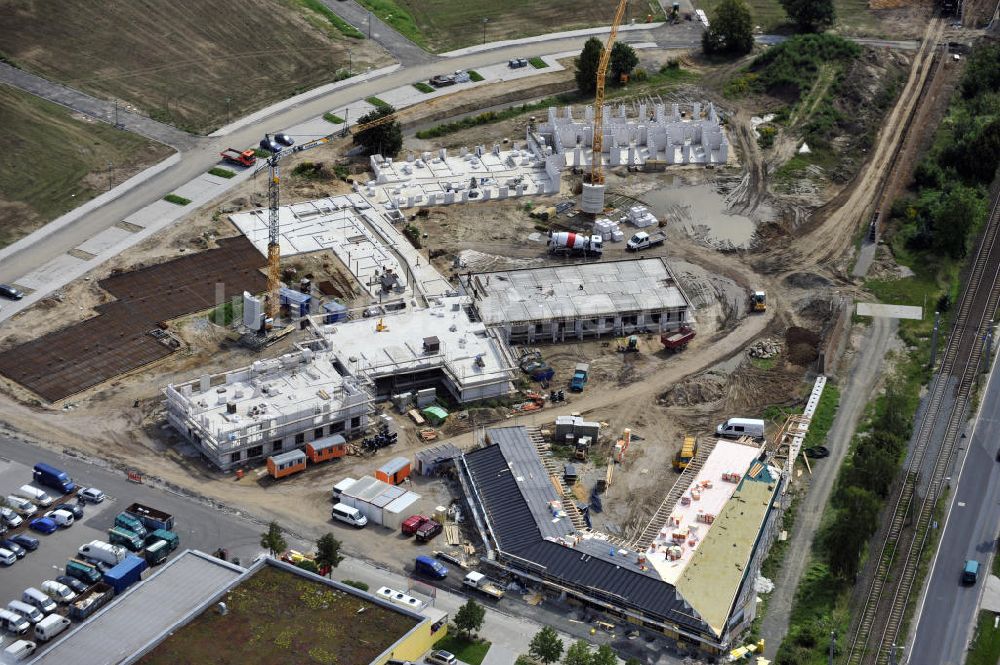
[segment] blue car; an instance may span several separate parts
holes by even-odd
[[[52,519],[43,517],[41,518],[36,518],[30,521],[29,525],[31,529],[47,535],[56,531],[58,527]]]

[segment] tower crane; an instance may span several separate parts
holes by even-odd
[[[603,108],[605,84],[612,48],[616,40],[618,29],[624,16],[628,0],[619,0],[610,31],[600,58],[596,76],[596,86],[594,106],[594,115],[592,149],[592,160],[590,176],[590,187],[599,189],[599,207],[603,210],[603,186],[605,182],[601,157],[603,148]]]
[[[270,153],[264,166],[259,167],[254,175],[267,168],[269,177],[268,184],[268,208],[267,287],[268,291],[266,313],[268,317],[275,318],[280,310],[279,290],[281,285],[280,264],[280,247],[279,210],[280,188],[280,160],[292,154],[314,148],[329,143],[337,134],[332,134],[294,146],[294,140],[286,135],[278,133],[273,136],[267,134],[259,143],[261,150]],[[397,113],[391,113],[372,121],[354,126],[353,131],[360,132],[393,122],[398,118]]]

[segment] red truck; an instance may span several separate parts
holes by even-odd
[[[661,336],[661,342],[668,351],[675,352],[683,350],[687,345],[695,336],[695,332],[691,328],[684,327],[677,331],[670,333],[663,333]]]
[[[430,518],[419,514],[411,516],[404,521],[401,526],[401,532],[407,536],[414,535],[416,532],[425,522],[430,521]]]
[[[224,161],[237,165],[246,167],[254,165],[256,161],[255,152],[251,149],[241,151],[231,148],[227,148],[219,154]]]

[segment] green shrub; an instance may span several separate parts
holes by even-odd
[[[432,93],[435,89],[427,83],[421,81],[413,84],[412,83],[413,87],[423,93]]]
[[[469,70],[468,73],[472,82],[476,82],[483,81],[484,77],[481,74],[474,70]]]
[[[191,200],[172,193],[165,196],[164,200],[174,204],[182,206],[190,204]]]
[[[305,179],[314,180],[320,179],[326,175],[324,165],[322,162],[303,161],[292,169],[292,174],[301,177]]]
[[[328,122],[332,124],[344,124],[344,119],[338,115],[331,112],[323,113],[323,119]]]
[[[342,580],[343,584],[356,588],[363,591],[368,591],[370,587],[367,583],[361,581],[351,580]]]
[[[758,145],[763,149],[771,148],[774,145],[776,130],[772,125],[761,125],[757,130],[759,135],[758,140]]]
[[[208,171],[209,174],[228,179],[233,177],[237,174],[235,172],[225,168],[219,167],[214,167]]]
[[[536,56],[529,59],[531,66],[537,69],[545,68],[549,66],[541,57]]]
[[[375,96],[372,96],[365,99],[365,101],[378,109],[391,108],[391,105],[386,102]]]
[[[644,82],[648,79],[648,75],[647,71],[643,68],[636,67],[633,71],[631,75],[631,80],[638,83],[640,82]]]

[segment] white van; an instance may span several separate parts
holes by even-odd
[[[29,587],[23,592],[21,600],[26,603],[35,607],[45,614],[49,614],[55,612],[58,608],[56,603],[46,594],[34,587]]]
[[[68,618],[55,614],[51,614],[35,625],[34,635],[37,640],[42,642],[47,641],[58,635],[69,627],[71,623]]]
[[[42,507],[48,507],[52,505],[54,501],[46,492],[31,485],[22,485],[15,493],[16,496],[20,496],[25,498]]]
[[[16,554],[8,549],[0,547],[0,564],[7,566],[13,565],[17,560]]]
[[[332,518],[346,523],[359,528],[364,527],[367,523],[367,518],[357,509],[342,503],[337,503],[333,508],[331,514]]]
[[[20,615],[32,623],[37,623],[43,619],[44,615],[35,607],[21,601],[16,600],[8,602],[7,609],[15,613]]]
[[[42,583],[42,590],[51,598],[60,603],[67,603],[71,602],[76,598],[77,594],[65,584],[52,580],[47,580]]]
[[[85,559],[99,562],[110,566],[114,566],[123,561],[129,552],[123,547],[110,544],[106,542],[98,540],[94,540],[89,543],[83,545],[78,548],[78,554]]]
[[[73,514],[65,510],[56,510],[47,514],[46,516],[53,520],[59,527],[66,528],[70,527],[74,522],[74,518]]]
[[[763,439],[765,424],[763,420],[758,419],[736,418],[730,418],[725,422],[717,426],[716,432],[718,436],[730,438],[738,438],[744,436],[748,436],[757,439]]]
[[[18,640],[6,647],[3,652],[5,662],[18,662],[27,658],[33,654],[37,647],[36,643],[26,640]]]
[[[34,515],[37,509],[31,501],[20,496],[8,495],[5,499],[6,505],[23,517],[29,517]]]
[[[30,622],[21,615],[6,609],[0,609],[0,628],[12,633],[21,635],[25,634],[30,630],[31,626]]]

